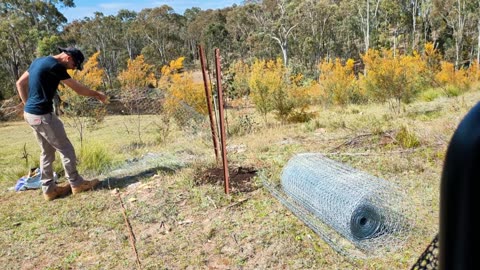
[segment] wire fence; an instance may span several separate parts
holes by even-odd
[[[110,98],[108,104],[103,104],[94,98],[90,98],[74,96],[64,100],[57,110],[64,120],[66,122],[76,126],[91,126],[102,121],[108,116],[112,116],[121,119],[120,125],[116,131],[120,131],[137,143],[141,144],[145,143],[158,142],[164,141],[172,130],[173,126],[177,126],[181,130],[194,132],[194,127],[204,123],[207,119],[206,116],[199,112],[193,107],[181,101],[173,108],[166,109],[167,94],[163,91],[156,89],[145,88],[132,91],[125,91],[113,90],[107,93]]]
[[[439,269],[439,238],[438,234],[437,234],[429,245],[421,255],[417,261],[413,266],[411,269],[414,270],[434,270]]]

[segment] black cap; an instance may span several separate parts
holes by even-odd
[[[82,65],[85,59],[85,58],[82,52],[78,49],[74,47],[68,47],[66,48],[58,47],[59,51],[62,52],[63,52],[73,57],[75,63],[78,70],[82,70],[83,69],[83,65]]]

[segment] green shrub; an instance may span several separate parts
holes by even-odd
[[[86,143],[83,147],[80,154],[79,159],[80,163],[79,167],[81,170],[94,172],[97,173],[101,172],[110,167],[112,163],[112,159],[106,147],[102,145],[95,143]]]
[[[172,131],[172,122],[168,114],[164,113],[160,115],[160,121],[159,123],[153,122],[156,126],[155,132],[156,131],[155,141],[157,144],[161,144],[166,143],[168,138]]]
[[[434,88],[431,88],[427,90],[420,93],[418,97],[418,99],[422,101],[429,102],[434,100],[442,96],[442,94],[439,90]]]
[[[315,120],[306,122],[304,126],[304,129],[309,132],[311,132],[321,128],[326,128],[326,125],[323,123],[319,121],[321,120],[316,119]]]
[[[411,131],[408,127],[403,125],[400,129],[395,138],[400,145],[405,148],[414,148],[419,146],[420,145],[420,141],[413,131]]]
[[[293,111],[293,113],[291,113],[287,119],[287,122],[292,123],[304,123],[308,122],[313,119],[316,115],[316,113],[314,112],[307,112],[303,110],[299,111]]]
[[[445,88],[445,93],[447,96],[448,97],[455,97],[459,96],[463,92],[459,87],[452,85],[447,85]]]
[[[229,135],[233,135],[242,136],[246,134],[249,134],[255,131],[258,125],[251,116],[250,116],[246,114],[245,115],[241,115],[239,116],[237,121],[235,122],[230,126],[229,125],[228,131]]]

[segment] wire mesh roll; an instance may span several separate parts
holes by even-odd
[[[288,197],[292,198],[294,202],[305,209],[322,222],[349,241],[356,247],[367,253],[373,253],[381,247],[394,248],[405,239],[406,232],[411,225],[404,215],[405,210],[403,196],[393,185],[382,179],[370,175],[329,159],[319,154],[305,153],[297,155],[290,160],[282,171],[281,180],[282,189]],[[337,243],[340,241],[328,238],[329,242]]]

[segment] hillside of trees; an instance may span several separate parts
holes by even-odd
[[[477,81],[480,56],[480,1],[454,0],[349,0],[246,0],[242,4],[218,10],[203,10],[193,7],[179,15],[168,5],[138,11],[120,10],[116,16],[106,16],[102,13],[69,23],[59,9],[64,8],[75,8],[75,0],[1,0],[0,8],[0,101],[16,96],[15,82],[35,57],[57,53],[57,46],[76,46],[82,49],[88,59],[94,56],[98,69],[102,69],[102,77],[96,88],[101,90],[118,89],[124,86],[121,73],[127,71],[129,62],[141,57],[152,73],[144,77],[153,76],[159,81],[163,74],[161,68],[182,57],[185,71],[198,66],[197,45],[203,45],[211,66],[213,49],[221,48],[223,70],[231,75],[226,77],[230,96],[241,96],[262,88],[252,77],[241,79],[242,65],[250,72],[264,72],[269,61],[274,62],[270,69],[281,69],[289,85],[308,87],[317,82],[319,91],[336,103],[356,102],[373,97],[361,92],[372,88],[378,92],[374,97],[386,100],[393,98],[399,101],[408,101],[410,92],[429,87],[446,87],[441,81],[460,76],[463,81]],[[343,80],[350,81],[367,75],[370,67],[377,76],[382,65],[386,68],[393,66],[401,69],[389,75],[400,72],[405,77],[398,82],[397,88],[408,84],[408,89],[395,90],[395,86],[388,87],[393,92],[403,92],[386,95],[377,88],[383,84],[382,78],[369,80],[357,90],[354,86],[327,82],[332,76],[339,79],[339,74],[334,72],[335,67],[346,69]],[[421,75],[423,81],[412,77]]]

